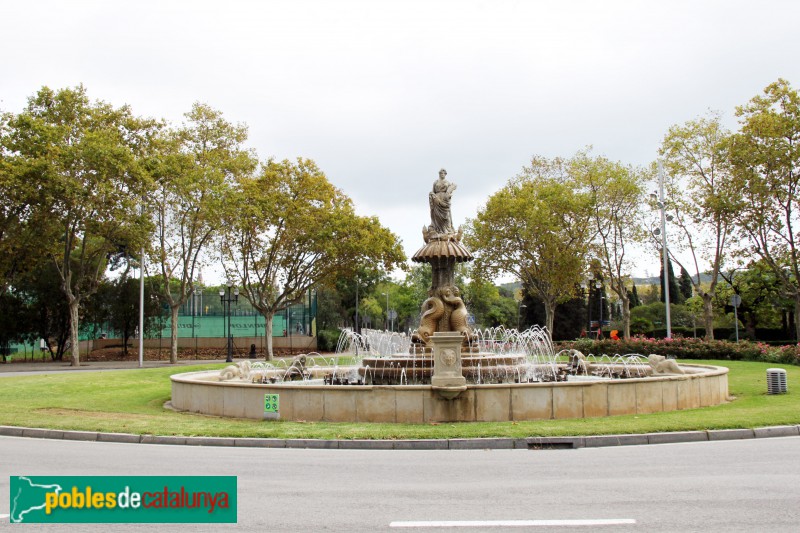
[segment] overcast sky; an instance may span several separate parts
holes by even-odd
[[[589,144],[596,154],[640,166],[653,161],[667,128],[715,109],[723,112],[730,127],[736,127],[734,110],[781,76],[800,88],[800,2],[776,1],[415,1],[72,1],[4,0],[0,5],[0,110],[18,112],[40,87],[62,88],[84,83],[91,97],[117,105],[130,104],[136,114],[178,122],[196,100],[221,110],[229,120],[249,125],[250,143],[262,159],[309,157],[355,202],[359,213],[374,215],[401,237],[409,257],[422,243],[421,227],[429,222],[427,194],[441,167],[458,186],[453,203],[453,222],[460,225],[535,154],[567,157]],[[633,273],[658,275],[658,258],[643,260]]]

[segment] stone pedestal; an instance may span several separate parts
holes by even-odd
[[[466,389],[466,380],[462,375],[461,352],[463,337],[459,332],[435,332],[430,338],[433,350],[434,366],[431,381],[432,388],[441,396],[446,399],[453,399]]]

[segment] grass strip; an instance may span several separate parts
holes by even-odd
[[[209,364],[190,367],[126,370],[91,373],[62,373],[4,378],[0,381],[0,425],[91,431],[163,435],[323,439],[424,439],[549,436],[620,434],[742,428],[800,424],[800,396],[792,390],[800,380],[800,367],[755,362],[691,360],[690,362],[729,367],[729,391],[734,401],[718,406],[644,415],[629,415],[601,418],[485,423],[390,424],[265,421],[233,419],[174,412],[163,408],[171,393],[170,375],[181,372],[222,368],[221,364]],[[790,392],[780,395],[766,395],[766,368],[785,368]]]

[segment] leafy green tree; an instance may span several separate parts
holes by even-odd
[[[107,256],[121,249],[138,249],[150,236],[148,221],[140,213],[141,199],[149,189],[150,180],[142,164],[155,123],[135,118],[128,107],[115,108],[103,102],[90,102],[84,87],[54,91],[45,87],[32,97],[23,112],[5,120],[4,154],[11,172],[26,179],[37,192],[30,202],[30,219],[37,221],[39,252],[52,259],[57,268],[70,314],[70,348],[74,367],[80,364],[78,337],[81,302],[96,290],[105,270]]]
[[[380,300],[371,295],[359,300],[359,307],[360,321],[363,327],[367,327],[373,329],[380,329],[383,325],[385,319],[384,310],[381,304]]]
[[[565,340],[577,338],[586,328],[586,303],[584,297],[580,296],[566,301],[558,306],[555,312],[554,327],[552,334],[553,340]],[[545,308],[541,300],[531,295],[531,291],[524,291],[525,297],[521,303],[525,306],[521,310],[521,330],[526,329],[532,325],[545,323],[546,317]]]
[[[753,253],[769,267],[779,281],[785,295],[794,301],[795,335],[800,340],[800,257],[797,214],[800,209],[800,96],[786,80],[779,79],[745,105],[736,109],[741,125],[740,131],[734,135],[730,143],[731,161],[734,179],[731,188],[740,198],[735,214],[738,230],[749,246],[749,252]]]
[[[488,281],[473,276],[465,287],[463,297],[468,310],[475,316],[475,327],[482,328],[503,326],[517,328],[517,322],[518,302],[514,299],[512,291],[506,291]],[[528,323],[523,320],[522,324]]]
[[[342,304],[343,300],[336,288],[332,287],[322,287],[317,290],[317,312],[316,316],[317,326],[319,330],[330,330],[340,328],[345,322],[347,314]]]
[[[678,279],[678,288],[684,302],[693,296],[693,285],[691,277],[686,269],[681,265],[681,271],[680,275]]]
[[[762,262],[754,262],[744,269],[728,269],[719,273],[727,285],[719,284],[715,302],[719,309],[732,312],[730,303],[731,297],[735,294],[741,298],[741,303],[738,309],[738,316],[750,338],[756,338],[756,327],[764,327],[763,323],[768,322],[770,327],[780,326],[781,310],[787,307],[791,307],[791,302],[783,298],[782,287],[773,272]]]
[[[730,133],[723,127],[719,113],[711,113],[706,116],[670,128],[662,143],[660,152],[664,158],[666,170],[666,190],[670,199],[666,207],[672,217],[671,225],[676,231],[670,233],[670,259],[677,262],[683,271],[690,264],[693,274],[689,278],[696,294],[702,298],[704,303],[704,322],[707,340],[713,339],[713,306],[712,301],[720,271],[731,252],[730,245],[735,217],[737,192],[733,185],[728,152]],[[708,285],[700,283],[700,274],[709,271],[712,279]],[[689,263],[683,264],[679,257],[690,257]],[[673,303],[680,302],[670,297]],[[680,295],[676,286],[675,294]]]
[[[86,315],[97,325],[104,323],[112,330],[118,332],[122,341],[123,355],[128,356],[128,345],[139,325],[140,305],[140,280],[130,276],[130,272],[126,269],[116,280],[106,280],[100,284],[98,291],[87,301]],[[144,308],[144,315],[145,337],[161,327],[162,306],[152,289],[153,283],[145,283]]]
[[[523,281],[545,306],[547,331],[552,333],[556,307],[573,297],[585,265],[590,242],[593,235],[589,222],[591,198],[579,189],[577,181],[571,173],[571,161],[558,158],[550,160],[536,156],[519,176],[513,179],[502,189],[490,197],[486,205],[469,224],[466,243],[476,254],[475,269],[483,279],[492,279],[501,274],[513,274]]]
[[[342,324],[351,325],[359,331],[365,317],[359,311],[358,320],[361,324],[356,327],[356,301],[366,297],[375,292],[377,285],[388,280],[388,276],[382,269],[368,268],[364,265],[358,265],[355,270],[355,274],[347,273],[337,274],[334,284],[342,300],[343,313],[341,317]]]
[[[49,260],[41,260],[31,265],[31,267],[16,277],[13,289],[25,304],[16,309],[19,332],[20,336],[28,342],[36,344],[39,339],[47,339],[47,348],[52,360],[62,360],[68,345],[70,334],[70,319],[69,308],[63,293],[61,278],[55,264]]]
[[[679,304],[681,296],[679,290],[677,281],[675,277],[672,265],[672,260],[667,260],[667,282],[669,287],[670,301],[671,304]],[[665,303],[664,282],[664,277],[663,258],[662,260],[662,266],[660,271],[659,296],[660,302]]]
[[[27,331],[23,313],[21,311],[24,307],[25,303],[23,299],[17,294],[9,290],[0,292],[0,356],[2,356],[4,361],[9,352],[10,343],[23,340]]]
[[[631,309],[640,305],[641,303],[639,296],[637,287],[635,283],[632,283],[632,287],[630,291],[629,298],[629,305]]]
[[[36,200],[40,190],[30,178],[35,169],[23,168],[16,164],[17,156],[14,146],[18,142],[15,138],[16,131],[12,124],[16,117],[9,113],[0,115],[0,294],[8,290],[20,273],[25,273],[35,266],[42,255],[44,244],[39,233],[40,224],[36,217],[44,214],[40,211],[33,211],[31,207]]]
[[[154,215],[156,232],[152,255],[162,279],[163,298],[170,308],[171,339],[170,344],[170,363],[177,364],[178,332],[178,316],[180,308],[189,300],[201,268],[209,262],[207,253],[213,237],[222,223],[224,209],[238,209],[238,204],[229,201],[229,189],[234,181],[250,174],[256,167],[256,157],[242,146],[247,138],[247,126],[231,124],[223,118],[222,113],[197,102],[186,115],[187,123],[160,140],[158,163],[153,171],[158,176],[158,186],[149,203]]]
[[[225,229],[218,242],[228,278],[241,281],[244,297],[265,317],[268,360],[273,356],[271,334],[273,318],[278,309],[300,297],[311,287],[332,284],[339,275],[352,275],[360,268],[391,270],[405,260],[399,240],[374,217],[356,216],[351,200],[332,185],[311,160],[298,158],[297,162],[269,160],[259,176],[240,178],[231,201],[240,208],[226,212]]]
[[[641,207],[644,201],[644,183],[648,176],[643,170],[613,162],[601,157],[590,157],[588,152],[581,152],[573,159],[574,173],[591,198],[591,220],[595,234],[596,254],[606,278],[608,286],[622,304],[623,335],[625,339],[630,339],[630,303],[628,286],[630,282],[634,260],[629,253],[632,246],[643,240],[644,234],[642,230]]]

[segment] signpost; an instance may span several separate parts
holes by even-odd
[[[731,296],[730,304],[734,307],[735,318],[735,322],[736,342],[739,343],[738,326],[738,308],[741,304],[741,295],[735,294]]]

